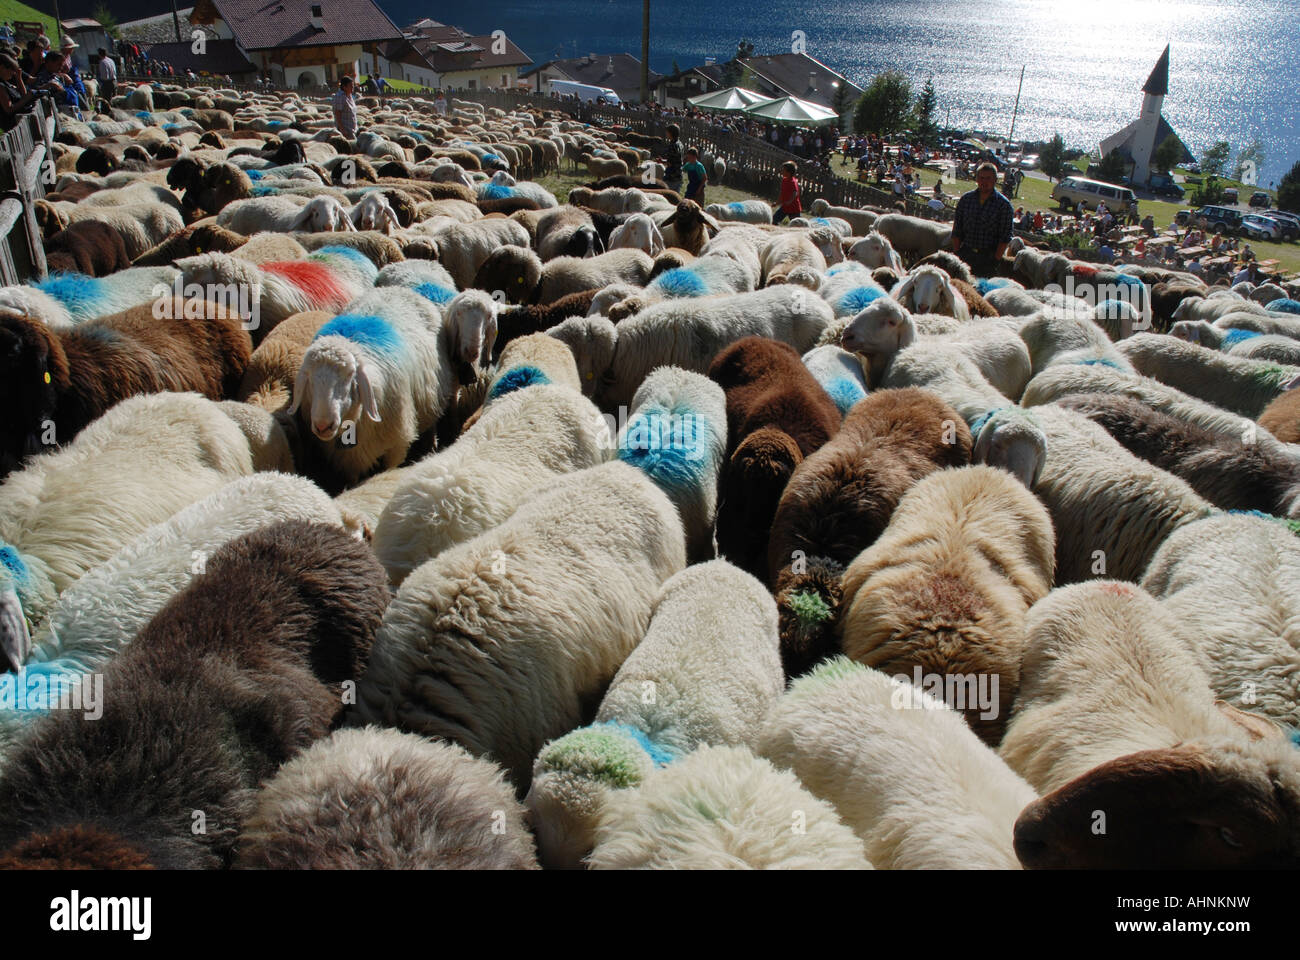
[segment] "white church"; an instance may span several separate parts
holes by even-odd
[[[1168,90],[1170,49],[1167,45],[1143,87],[1144,96],[1140,115],[1136,120],[1100,143],[1100,155],[1105,157],[1113,150],[1118,150],[1131,166],[1130,179],[1134,186],[1146,186],[1155,170],[1151,167],[1151,160],[1157,147],[1169,136],[1174,136],[1183,150],[1179,163],[1189,163],[1195,158],[1162,115],[1163,102]]]

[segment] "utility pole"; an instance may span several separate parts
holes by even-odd
[[[176,0],[172,0],[171,4],[173,17],[176,40],[178,43],[182,42],[181,30],[177,5]]]
[[[1015,138],[1015,114],[1021,112],[1021,91],[1024,87],[1024,69],[1022,65],[1021,72],[1021,86],[1015,87],[1015,107],[1011,113],[1011,132],[1006,137],[1006,145],[1009,149]]]
[[[62,24],[59,9],[58,0],[53,0],[53,8],[55,23],[55,36],[51,38],[52,44],[52,49],[59,50],[60,38],[62,31]]]
[[[647,103],[649,98],[648,81],[649,37],[650,11],[650,0],[643,0],[642,7],[642,31],[641,54],[640,97],[642,104]]]

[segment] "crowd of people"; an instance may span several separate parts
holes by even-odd
[[[22,46],[12,42],[0,46],[0,128],[7,132],[15,126],[20,115],[29,110],[36,101],[44,96],[49,96],[59,108],[80,116],[82,110],[92,106],[82,77],[71,55],[78,45],[69,37],[65,36],[58,50],[52,49],[49,37],[42,33]]]

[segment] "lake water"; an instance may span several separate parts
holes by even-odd
[[[742,37],[754,42],[757,53],[789,51],[796,29],[806,36],[806,52],[861,85],[884,68],[904,70],[917,87],[932,75],[940,100],[939,121],[1006,134],[1022,65],[1027,67],[1016,130],[1017,137],[1044,139],[1060,131],[1071,145],[1090,149],[1136,116],[1142,102],[1140,89],[1166,42],[1172,43],[1170,86],[1163,113],[1194,153],[1220,138],[1237,148],[1259,136],[1267,155],[1258,180],[1265,185],[1280,178],[1300,156],[1300,25],[1294,0],[1210,2],[1203,0],[1025,0],[822,0],[816,3],[769,0],[755,4],[697,0],[651,0],[651,67],[660,71],[700,64],[705,56],[728,60]],[[435,10],[417,0],[383,0],[386,11],[399,26],[426,15],[480,34],[501,28],[535,60],[640,50],[641,0],[500,0],[491,4],[440,4]]]

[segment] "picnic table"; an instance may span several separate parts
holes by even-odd
[[[1279,261],[1276,259],[1269,259],[1267,260],[1258,261],[1258,267],[1262,270],[1271,270],[1275,268],[1279,265]]]
[[[1233,262],[1233,258],[1229,256],[1220,256],[1203,261],[1204,266],[1211,267],[1225,267],[1230,266]]]
[[[1193,246],[1180,249],[1179,253],[1186,258],[1193,258],[1198,257],[1207,252],[1207,248],[1203,246]]]

